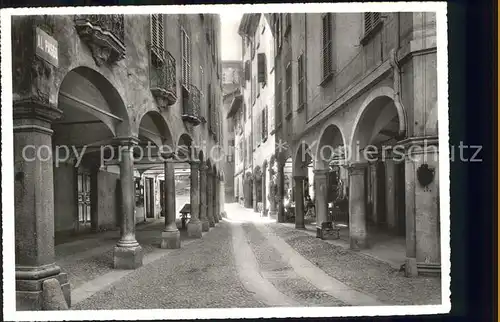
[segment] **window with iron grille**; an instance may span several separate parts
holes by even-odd
[[[184,84],[191,84],[191,76],[192,78],[191,69],[191,41],[189,36],[185,28],[181,26],[181,42],[182,68],[181,72],[182,80]]]
[[[285,83],[286,89],[286,109],[287,117],[292,111],[292,64],[290,63],[289,62],[286,68],[286,81],[285,79],[286,85]]]
[[[306,91],[305,80],[305,65],[304,54],[301,54],[298,59],[298,110],[302,110],[302,108],[305,104]]]
[[[266,82],[267,71],[266,64],[266,54],[264,53],[259,53],[258,56],[258,82],[261,83],[265,84]]]
[[[165,59],[164,54],[164,48],[165,50],[164,41],[164,16],[161,14],[150,14],[151,38],[151,49],[153,61],[155,63],[163,63],[164,59]]]
[[[275,92],[276,106],[276,123],[275,121],[276,126],[279,126],[281,124],[282,120],[282,80],[280,79],[277,84],[276,93]]]
[[[291,13],[286,13],[285,16],[285,23],[284,32],[284,36],[287,37],[291,29]]]
[[[332,54],[332,13],[324,13],[322,19],[322,63],[323,71],[322,69],[323,77],[323,82],[327,81],[333,75]]]
[[[367,12],[369,13],[364,13],[364,31],[365,35],[369,34],[372,30],[376,28],[381,21],[381,16],[380,12]]]

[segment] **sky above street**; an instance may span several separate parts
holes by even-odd
[[[221,14],[221,38],[222,60],[241,60],[241,39],[238,33],[238,29],[241,18],[243,14],[237,12],[233,12],[229,14]]]

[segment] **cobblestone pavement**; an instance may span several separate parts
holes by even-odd
[[[439,277],[425,277],[407,278],[400,272],[387,264],[339,247],[324,242],[301,231],[278,224],[267,224],[266,226],[291,246],[301,255],[316,265],[329,275],[355,289],[361,290],[374,295],[385,304],[400,305],[409,305],[441,304],[441,282]]]
[[[314,238],[304,232],[268,221],[252,212],[245,209],[227,205],[228,218],[203,235],[203,239],[190,239],[181,231],[182,247],[173,251],[159,249],[161,222],[138,227],[137,237],[149,258],[141,268],[130,271],[117,271],[112,269],[112,247],[117,240],[113,233],[105,233],[97,247],[95,241],[88,240],[80,245],[87,257],[78,260],[62,251],[66,256],[60,259],[63,268],[68,274],[77,301],[72,306],[72,310],[101,309],[171,309],[194,308],[233,308],[277,306],[328,306],[402,304],[440,304],[440,278],[407,278],[387,264]],[[86,291],[84,285],[99,284],[111,274],[116,277],[90,291]],[[76,249],[76,244],[67,246],[65,250]]]

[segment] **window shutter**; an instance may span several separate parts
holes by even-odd
[[[245,63],[245,81],[250,81],[250,61],[247,60]]]
[[[366,35],[368,33],[380,22],[381,16],[382,15],[378,12],[367,12],[369,13],[364,13],[364,31]]]
[[[259,53],[258,56],[258,82],[261,83],[265,83],[266,81],[266,77],[267,73],[266,68],[266,57],[265,53]]]
[[[327,13],[322,18],[323,22],[322,27],[322,51],[323,73],[323,79],[324,79],[331,75],[332,71],[332,36],[331,31],[332,27],[331,14]]]

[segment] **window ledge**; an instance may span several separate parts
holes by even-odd
[[[262,141],[264,144],[267,140],[267,136],[263,138]]]
[[[286,119],[289,120],[290,120],[290,119],[292,116],[292,111],[289,111],[286,116]]]
[[[332,70],[332,72],[328,74],[328,75],[324,77],[320,84],[321,87],[325,87],[325,85],[327,85],[333,78],[334,73]]]
[[[298,107],[297,112],[298,113],[299,113],[303,111],[306,105],[306,103],[303,103]]]
[[[383,23],[383,21],[379,21],[372,29],[365,34],[364,35],[360,40],[360,44],[364,46],[365,45],[374,37],[377,32],[381,30]]]

